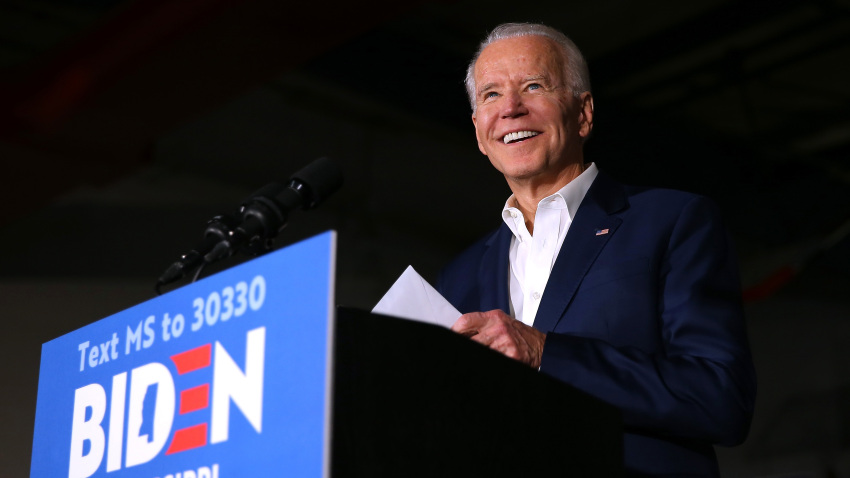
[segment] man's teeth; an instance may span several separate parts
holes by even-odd
[[[520,131],[516,132],[510,133],[504,136],[503,140],[505,144],[521,139],[532,137],[540,134],[539,132],[529,131]]]

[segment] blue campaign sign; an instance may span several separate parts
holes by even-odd
[[[31,477],[216,478],[256,476],[328,477],[330,354],[335,246],[335,232],[327,232],[194,283],[89,325],[43,345],[31,469]]]

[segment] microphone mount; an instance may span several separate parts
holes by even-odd
[[[217,215],[208,222],[204,232],[204,239],[192,250],[170,266],[158,280],[155,289],[158,294],[161,286],[179,280],[189,271],[231,256],[239,251],[249,255],[258,255],[272,250],[274,238],[286,227],[290,213],[300,206],[304,210],[312,209],[342,186],[343,178],[337,165],[328,158],[319,158],[293,175],[285,186],[277,182],[266,185],[244,200],[234,215]]]

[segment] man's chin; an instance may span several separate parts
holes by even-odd
[[[544,177],[546,172],[534,169],[522,169],[520,170],[510,170],[502,173],[509,182],[524,183],[536,180]]]
[[[543,171],[543,162],[536,158],[511,158],[513,159],[504,160],[497,162],[491,161],[494,167],[507,177],[519,179],[523,179],[535,176]]]

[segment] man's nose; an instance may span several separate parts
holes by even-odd
[[[527,114],[528,112],[524,104],[523,99],[521,94],[517,92],[512,92],[510,93],[506,93],[503,99],[501,115],[504,118],[508,118],[520,116]]]

